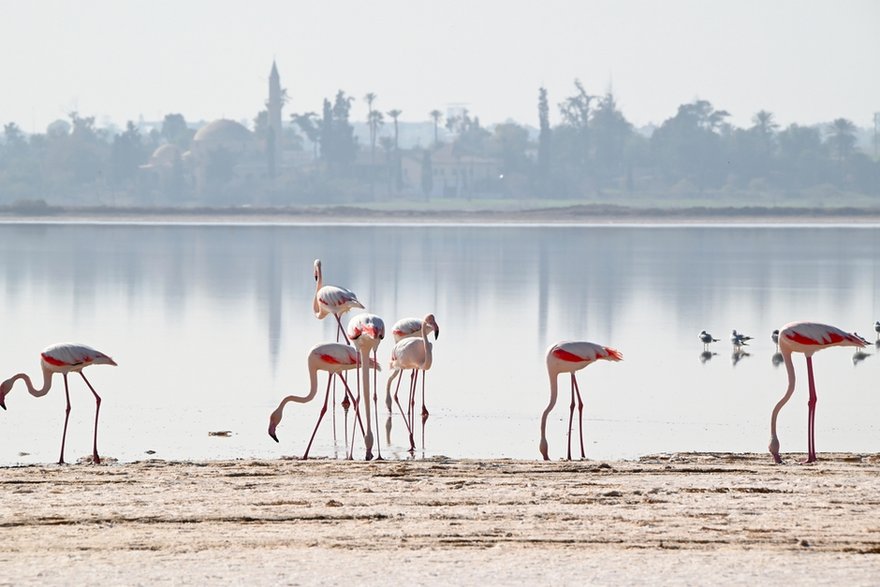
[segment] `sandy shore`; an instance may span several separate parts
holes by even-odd
[[[822,454],[819,464],[774,466],[767,455],[685,454],[618,462],[463,461],[443,459],[380,462],[310,461],[137,462],[132,464],[16,467],[0,469],[2,500],[0,507],[0,585],[44,584],[204,584],[210,581],[241,584],[571,584],[811,584],[876,585],[880,577],[880,455]]]

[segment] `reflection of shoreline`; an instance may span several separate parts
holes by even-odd
[[[589,224],[595,223],[670,224],[880,224],[880,208],[783,208],[761,207],[695,207],[673,208],[631,207],[595,204],[558,207],[542,207],[515,209],[503,207],[491,208],[438,210],[434,209],[389,210],[349,206],[281,208],[109,208],[105,207],[51,208],[44,215],[18,214],[0,208],[0,223],[219,223],[250,224],[347,223],[358,222],[401,224],[460,223]]]

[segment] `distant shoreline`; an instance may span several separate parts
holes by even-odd
[[[146,207],[51,207],[39,210],[0,208],[0,223],[76,222],[227,223],[257,224],[346,223],[428,224],[437,223],[472,224],[796,224],[880,224],[880,208],[841,207],[836,208],[722,207],[717,208],[699,207],[663,208],[586,204],[573,206],[520,209],[452,209],[448,210],[422,209],[387,210],[347,205],[324,207],[287,207],[283,208],[237,207],[166,208]]]

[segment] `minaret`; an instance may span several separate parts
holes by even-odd
[[[269,129],[272,135],[267,144],[267,148],[273,148],[273,153],[269,154],[273,163],[269,166],[276,169],[281,162],[282,142],[282,122],[283,93],[280,84],[280,79],[274,59],[269,79],[269,97],[267,105]]]

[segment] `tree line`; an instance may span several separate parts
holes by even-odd
[[[158,147],[166,143],[188,150],[194,133],[181,114],[167,114],[160,128],[143,133],[131,120],[118,132],[96,127],[94,118],[74,113],[49,125],[45,133],[26,135],[14,121],[4,125],[0,151],[0,205],[114,205],[185,204],[189,202],[291,205],[308,202],[422,198],[431,193],[432,162],[443,148],[455,158],[475,158],[498,167],[497,180],[483,183],[473,195],[479,197],[598,201],[625,204],[635,197],[648,196],[657,202],[696,196],[735,206],[737,194],[774,194],[795,204],[804,193],[880,195],[880,161],[857,147],[857,125],[842,117],[826,125],[779,127],[773,113],[761,110],[744,129],[729,123],[730,113],[702,99],[682,105],[649,134],[637,130],[619,109],[613,92],[593,95],[576,79],[573,90],[556,103],[559,123],[550,124],[552,102],[545,87],[538,90],[536,109],[537,129],[512,121],[486,127],[466,109],[448,116],[434,109],[424,119],[433,125],[433,141],[421,147],[401,149],[399,141],[400,109],[381,110],[376,93],[366,94],[368,139],[362,145],[355,135],[351,112],[355,98],[342,91],[323,101],[321,112],[292,113],[282,141],[287,151],[300,151],[299,164],[285,168],[281,162],[267,161],[267,172],[238,177],[230,171],[237,162],[227,154],[217,154],[217,165],[207,165],[211,191],[225,197],[199,199],[183,165],[160,185],[143,181],[143,166]],[[258,145],[273,140],[265,110],[255,116],[252,128]],[[418,162],[422,180],[417,184],[404,182],[402,163],[405,157]]]

